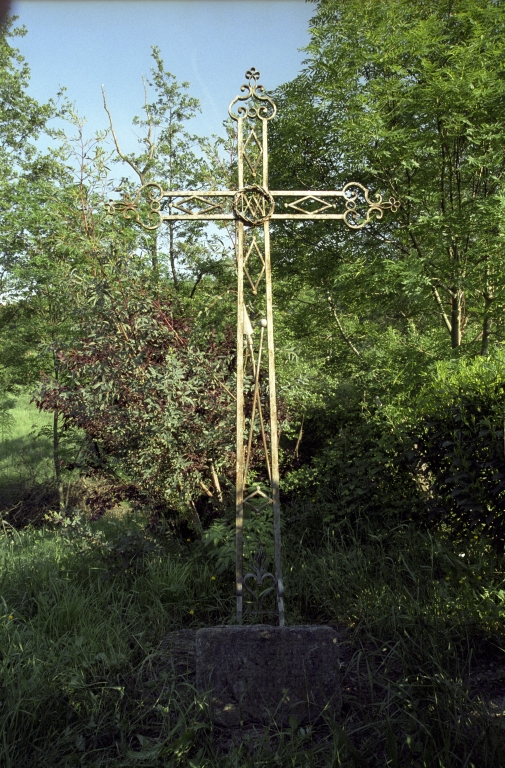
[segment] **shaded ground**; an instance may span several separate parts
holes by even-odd
[[[349,737],[350,750],[356,748],[358,757],[368,738],[368,730],[377,719],[386,716],[398,725],[398,737],[404,736],[405,723],[398,716],[398,710],[417,683],[423,683],[427,693],[426,705],[429,710],[429,682],[413,675],[411,668],[405,668],[397,651],[398,640],[379,644],[359,638],[354,630],[344,626],[332,625],[339,635],[339,643],[343,704],[340,721]],[[445,675],[445,682],[449,693],[453,694],[455,707],[460,709],[462,727],[471,729],[475,727],[482,737],[481,718],[502,722],[505,729],[505,652],[496,645],[486,642],[482,646],[480,655],[473,658],[466,674],[458,675],[458,657],[454,657],[451,671],[433,670],[439,687],[441,674]],[[140,674],[130,679],[129,690],[144,701],[146,714],[157,706],[168,705],[176,692],[182,708],[188,708],[194,698],[195,672],[195,629],[185,629],[170,633],[163,638],[156,653],[150,655],[140,667]],[[277,749],[280,736],[273,728],[250,727],[230,730],[214,727],[214,739],[218,752],[226,752],[241,742],[253,751],[266,741],[272,753]],[[329,737],[330,732],[323,722],[313,728],[313,739],[316,743]],[[178,719],[174,709],[173,726]],[[156,739],[156,726],[151,736]]]
[[[333,626],[339,634],[343,695],[342,718],[349,729],[356,729],[374,718],[378,710],[393,705],[395,698],[402,699],[401,690],[418,682],[426,682],[421,675],[412,675],[412,668],[405,668],[395,650],[397,640],[379,644],[375,641],[357,640],[349,628]],[[482,645],[480,654],[471,660],[469,668],[460,671],[456,653],[449,669],[434,669],[433,677],[444,675],[448,691],[452,689],[455,695],[455,702],[467,710],[466,714],[485,714],[490,718],[501,718],[505,728],[505,652],[497,646],[487,642]]]

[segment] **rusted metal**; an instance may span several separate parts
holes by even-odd
[[[339,190],[269,190],[268,173],[268,123],[277,113],[277,106],[258,82],[261,73],[252,68],[246,72],[247,82],[228,107],[229,116],[237,123],[238,190],[165,190],[155,181],[141,186],[132,199],[126,193],[120,201],[109,200],[107,207],[110,214],[118,213],[152,231],[164,222],[197,220],[212,221],[236,220],[237,302],[237,365],[236,500],[236,614],[239,624],[244,616],[244,579],[255,576],[258,589],[268,577],[274,581],[278,621],[282,627],[285,623],[282,569],[279,468],[272,283],[269,222],[277,220],[342,220],[351,230],[361,229],[373,219],[381,219],[385,210],[396,212],[401,204],[392,197],[385,201],[379,194],[372,200],[369,190],[358,182],[349,182]],[[256,568],[244,577],[243,538],[245,510],[252,515],[271,505],[272,509],[274,544],[274,575],[266,571],[264,551],[258,552]],[[255,480],[251,490],[249,476],[256,416],[259,420],[269,489],[268,495]],[[265,427],[260,387],[265,327],[267,332],[267,348],[269,433]],[[255,302],[255,316],[262,316],[258,351],[254,350],[253,331],[246,305],[245,290],[248,284],[251,294],[250,303]],[[250,364],[254,383],[247,438],[244,389],[247,368]],[[258,593],[259,610],[262,611],[262,601],[272,588]]]

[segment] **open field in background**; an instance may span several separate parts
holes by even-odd
[[[35,520],[34,508],[39,505],[42,512],[48,507],[52,505],[57,493],[54,483],[53,440],[53,414],[38,410],[34,403],[30,403],[30,392],[26,389],[17,396],[6,396],[3,401],[3,408],[0,408],[0,514],[6,514],[9,509],[18,526],[28,520]],[[77,451],[76,439],[61,434],[60,439],[60,454],[64,459],[74,456]]]
[[[38,434],[43,427],[51,428],[53,419],[52,414],[38,411],[34,403],[30,403],[30,394],[26,390],[17,397],[11,397],[7,398],[10,407],[4,411],[5,416],[1,423],[0,436],[0,488],[21,481],[42,481],[51,477],[53,472],[52,465],[52,439],[50,433],[43,435]]]

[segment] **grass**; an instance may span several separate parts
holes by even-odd
[[[5,397],[0,403],[0,517],[8,516],[10,522],[14,522],[16,526],[23,526],[26,521],[36,519],[38,509],[40,519],[54,503],[57,493],[54,477],[53,442],[53,414],[38,411],[34,403],[30,403],[30,393],[26,389],[16,397]],[[71,460],[78,452],[79,434],[74,430],[60,435],[60,457]],[[68,479],[64,489],[65,493],[69,492]]]
[[[307,728],[271,729],[262,740],[230,742],[209,723],[204,697],[198,696],[189,681],[181,685],[168,666],[162,647],[167,632],[230,622],[234,609],[232,569],[216,575],[216,557],[199,543],[148,534],[144,518],[118,508],[93,523],[83,515],[55,518],[41,527],[18,530],[4,522],[0,539],[0,766],[7,768],[39,768],[164,766],[198,768],[332,768],[498,768],[505,765],[505,560],[492,555],[488,542],[480,538],[455,545],[445,531],[427,533],[405,524],[379,533],[365,518],[352,526],[345,519],[308,538],[303,522],[285,527],[284,563],[289,623],[331,624],[339,634],[344,707],[340,721]],[[41,480],[50,447],[39,438],[37,451],[27,434],[35,422],[40,428],[48,419],[29,406],[25,395],[12,411],[17,420],[9,438],[3,440],[0,461],[4,488],[17,476]]]
[[[285,731],[250,754],[244,745],[220,752],[205,713],[205,702],[166,676],[160,694],[150,697],[144,672],[162,662],[159,644],[169,630],[227,623],[233,611],[233,577],[230,572],[213,581],[213,568],[198,543],[180,544],[171,539],[157,540],[145,534],[143,522],[124,515],[83,523],[77,536],[75,525],[12,532],[0,539],[1,579],[0,636],[1,671],[0,764],[7,767],[126,766],[301,766],[396,766],[403,768],[497,767],[505,764],[503,701],[496,704],[492,680],[480,684],[477,678],[492,663],[505,674],[502,627],[505,610],[502,563],[492,563],[486,543],[478,540],[457,552],[447,539],[402,527],[381,538],[371,532],[358,540],[346,526],[328,531],[318,550],[309,551],[292,536],[285,546],[290,623],[331,623],[340,634],[344,699],[342,723],[329,725],[331,736],[318,729]]]
[[[16,398],[9,398],[7,403],[10,407],[2,411],[4,417],[1,423],[0,436],[0,472],[1,484],[21,478],[28,480],[36,479],[41,480],[51,476],[51,437],[46,434],[39,435],[40,430],[51,426],[53,419],[52,414],[38,411],[34,403],[30,403],[30,396],[28,392],[23,392]]]
[[[17,397],[10,398],[3,404],[11,407],[4,407],[0,413],[0,472],[0,486],[3,488],[14,483],[38,480],[39,482],[52,476],[53,469],[51,464],[52,456],[51,452],[52,448],[51,437],[47,434],[39,434],[41,430],[52,426],[52,414],[38,411],[35,404],[29,402],[30,398],[29,392],[23,392]]]

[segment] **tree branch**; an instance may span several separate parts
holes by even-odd
[[[431,289],[434,296],[436,302],[440,310],[442,317],[447,328],[450,334],[452,334],[452,325],[446,313],[444,308],[443,303],[436,287],[431,282]]]
[[[200,282],[203,277],[204,273],[203,271],[202,271],[198,273],[198,274],[195,282],[190,293],[190,298],[191,300],[194,296],[196,289]]]
[[[332,315],[336,323],[342,337],[345,342],[356,356],[360,359],[363,358],[361,354],[352,342],[350,338],[346,333],[340,320],[338,316],[335,304],[328,290],[326,294],[327,299],[330,309]]]
[[[452,326],[450,321],[446,313],[439,293],[436,287],[431,280],[436,278],[430,278],[430,285],[433,295],[438,306],[440,310],[443,320],[450,335],[452,335]],[[413,245],[420,259],[422,259],[422,255],[421,250],[417,241],[413,233],[409,232],[410,237]]]
[[[102,84],[102,92],[103,96],[104,108],[109,118],[109,122],[111,130],[117,153],[122,160],[130,165],[130,166],[135,172],[139,177],[142,186],[144,183],[144,175],[146,168],[143,173],[134,162],[129,158],[121,151],[115,131],[113,125],[112,117],[110,112],[107,106],[104,86]]]

